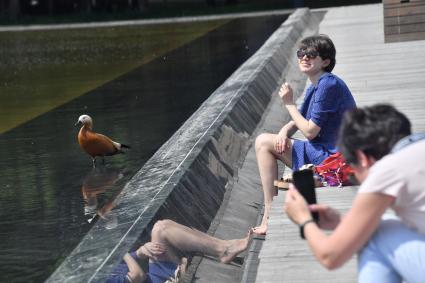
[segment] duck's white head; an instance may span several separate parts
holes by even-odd
[[[83,115],[81,115],[78,120],[76,124],[77,125],[85,125],[89,127],[90,128],[92,128],[93,122],[90,116],[89,116],[85,114]]]

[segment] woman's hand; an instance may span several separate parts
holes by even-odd
[[[164,254],[166,251],[167,250],[165,246],[159,243],[149,242],[147,242],[136,251],[136,253],[140,258],[146,257],[154,259],[159,256]]]
[[[283,154],[288,147],[289,149],[290,144],[290,141],[286,134],[278,133],[280,134],[277,134],[275,139],[274,146],[275,151],[280,154]]]
[[[293,99],[293,92],[291,87],[286,81],[281,87],[279,91],[279,95],[281,98],[284,104],[287,105],[294,104]]]
[[[284,209],[288,216],[295,224],[299,224],[304,222],[312,218],[308,205],[306,201],[302,195],[297,190],[294,185],[290,184],[289,189],[286,194]]]
[[[331,230],[335,229],[336,227],[339,223],[341,219],[341,216],[339,212],[332,208],[327,205],[315,204],[313,204],[309,206],[311,212],[317,212],[319,215],[319,227],[324,229]]]

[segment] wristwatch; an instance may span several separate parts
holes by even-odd
[[[300,237],[303,239],[305,239],[304,231],[304,227],[309,223],[315,222],[314,219],[313,220],[312,218],[308,220],[300,224],[299,223],[300,233]]]

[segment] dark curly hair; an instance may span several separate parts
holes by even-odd
[[[379,104],[369,107],[359,108],[346,112],[342,121],[339,134],[338,146],[348,163],[357,164],[356,150],[360,150],[364,152],[367,157],[372,157],[377,161],[389,153],[394,145],[402,138],[411,134],[411,125],[407,117],[392,106],[387,104]]]
[[[320,57],[324,60],[330,59],[330,64],[323,70],[327,72],[332,72],[336,63],[336,50],[334,45],[331,39],[327,35],[321,34],[307,37],[302,40],[300,44],[300,49],[310,50],[314,50],[318,52]]]

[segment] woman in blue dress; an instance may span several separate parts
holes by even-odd
[[[287,166],[295,170],[306,164],[318,165],[327,157],[337,151],[336,142],[338,130],[345,111],[356,107],[353,96],[344,82],[331,72],[336,64],[335,58],[336,52],[334,45],[330,38],[325,35],[317,35],[303,39],[297,52],[300,71],[307,75],[311,83],[306,92],[303,103],[298,110],[294,102],[292,89],[288,83],[283,84],[279,92],[282,101],[292,120],[284,125],[277,134],[264,133],[258,136],[255,144],[256,154],[264,195],[264,203],[265,207],[262,222],[259,226],[254,228],[254,232],[258,234],[266,234],[268,217],[273,196],[277,194],[272,182],[277,179],[277,160],[281,161]],[[298,129],[308,139],[304,141],[291,139],[291,137]]]

